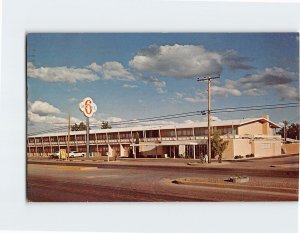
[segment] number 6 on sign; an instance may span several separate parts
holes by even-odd
[[[90,117],[96,112],[97,108],[97,106],[90,97],[86,97],[79,105],[80,110],[84,113],[85,116],[89,118]]]

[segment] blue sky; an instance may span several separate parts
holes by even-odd
[[[98,124],[105,119],[111,122],[186,112],[206,109],[207,101],[206,83],[196,81],[196,77],[209,75],[220,74],[222,79],[213,81],[212,94],[212,109],[217,108],[299,102],[299,33],[146,33],[108,34],[110,33],[76,34],[32,33],[27,35],[27,77],[28,99],[28,121],[29,132],[36,132],[65,125],[68,111],[71,112],[72,122],[84,121],[84,117],[77,106],[84,97],[90,96],[98,106],[98,110],[91,120],[92,124]],[[284,120],[297,121],[298,108],[283,109],[229,113],[219,113],[213,116],[216,120],[235,119],[247,117],[256,117],[265,114],[269,114],[272,121],[278,123]],[[189,118],[173,119],[161,123],[204,121],[203,115]]]

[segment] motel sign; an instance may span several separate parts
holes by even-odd
[[[80,110],[81,110],[86,117],[89,118],[97,111],[97,106],[90,97],[86,97],[79,105]]]

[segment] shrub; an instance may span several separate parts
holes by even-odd
[[[251,154],[247,154],[246,157],[246,158],[250,158],[254,157],[254,154],[252,153]]]
[[[241,155],[237,155],[233,157],[235,158],[233,159],[240,159],[244,157]]]

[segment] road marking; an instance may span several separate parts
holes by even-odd
[[[91,179],[96,178],[109,178],[114,177],[118,177],[121,175],[98,175],[96,176],[87,176],[85,177]]]
[[[95,167],[91,167],[79,166],[65,166],[49,165],[43,165],[43,169],[48,169],[53,170],[53,169],[57,170],[72,171],[81,171],[92,170],[96,170],[99,168]]]

